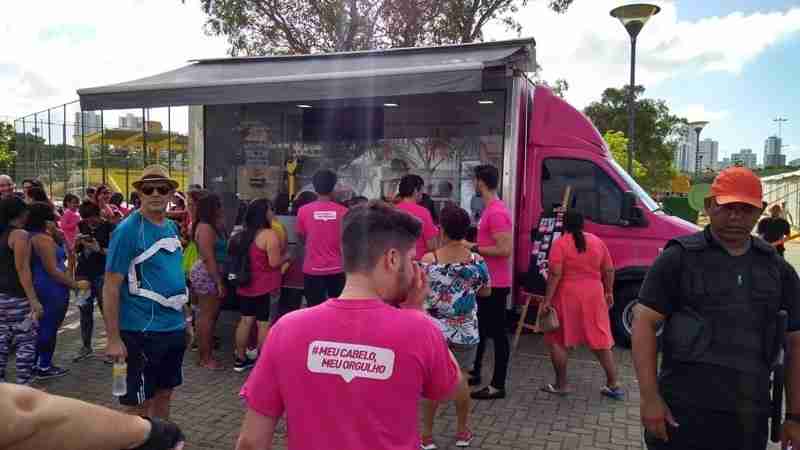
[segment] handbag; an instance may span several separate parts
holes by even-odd
[[[193,241],[188,244],[184,250],[183,254],[182,267],[184,273],[188,275],[194,265],[199,257],[199,252],[196,243]]]
[[[544,307],[544,302],[539,303],[538,310],[534,327],[536,332],[546,333],[554,331],[558,329],[560,325],[556,310],[551,306],[547,308]]]

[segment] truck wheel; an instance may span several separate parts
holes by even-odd
[[[638,303],[638,295],[640,288],[640,282],[624,283],[615,289],[614,299],[615,303],[610,311],[610,315],[612,330],[616,344],[625,348],[631,348],[631,341],[633,321],[633,312],[634,308]],[[661,349],[663,325],[657,330],[658,344],[658,348]]]
[[[616,287],[614,295],[614,305],[610,311],[610,316],[613,334],[616,344],[626,348],[630,348],[632,331],[633,315],[634,306],[638,303],[637,299],[640,286],[640,283],[626,283]]]

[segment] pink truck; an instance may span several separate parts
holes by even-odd
[[[162,110],[188,105],[185,161],[190,171],[189,183],[200,183],[232,202],[260,197],[291,197],[310,186],[311,175],[319,168],[332,168],[339,174],[341,196],[392,197],[401,176],[413,172],[425,178],[427,191],[437,208],[452,202],[478,215],[482,206],[473,186],[472,167],[489,162],[502,170],[501,196],[513,213],[515,232],[514,274],[517,287],[528,268],[531,250],[531,231],[544,211],[559,203],[567,186],[573,191],[570,204],[586,217],[587,230],[601,237],[609,246],[617,271],[615,305],[611,313],[618,343],[629,344],[631,309],[649,265],[670,238],[696,231],[695,225],[665,214],[644,190],[611,158],[604,141],[590,121],[580,112],[542,86],[537,88],[526,74],[537,70],[534,39],[451,46],[292,56],[275,56],[200,60],[175,70],[130,82],[78,90],[83,111],[140,108],[152,121]],[[293,217],[283,216],[290,240],[294,240]],[[235,215],[236,203],[225,208]]]

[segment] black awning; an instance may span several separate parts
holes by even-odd
[[[449,46],[294,56],[281,56],[198,60],[176,70],[124,83],[78,90],[82,110],[117,109],[179,105],[199,105],[264,102],[308,101],[345,98],[388,96],[451,92],[479,91],[482,87],[484,68],[510,66],[523,71],[532,71],[535,67],[535,43],[533,39]]]

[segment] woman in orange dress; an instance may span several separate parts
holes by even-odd
[[[603,241],[594,235],[583,231],[584,220],[580,213],[571,210],[566,212],[564,220],[565,234],[553,242],[549,257],[549,272],[546,293],[543,308],[555,308],[560,324],[559,329],[545,334],[545,339],[549,346],[557,382],[543,386],[542,391],[563,396],[569,392],[566,372],[569,350],[579,345],[587,345],[593,352],[605,371],[608,383],[601,390],[603,395],[620,400],[625,394],[618,384],[612,349],[614,342],[611,331],[608,309],[613,303],[614,268],[609,252]]]

